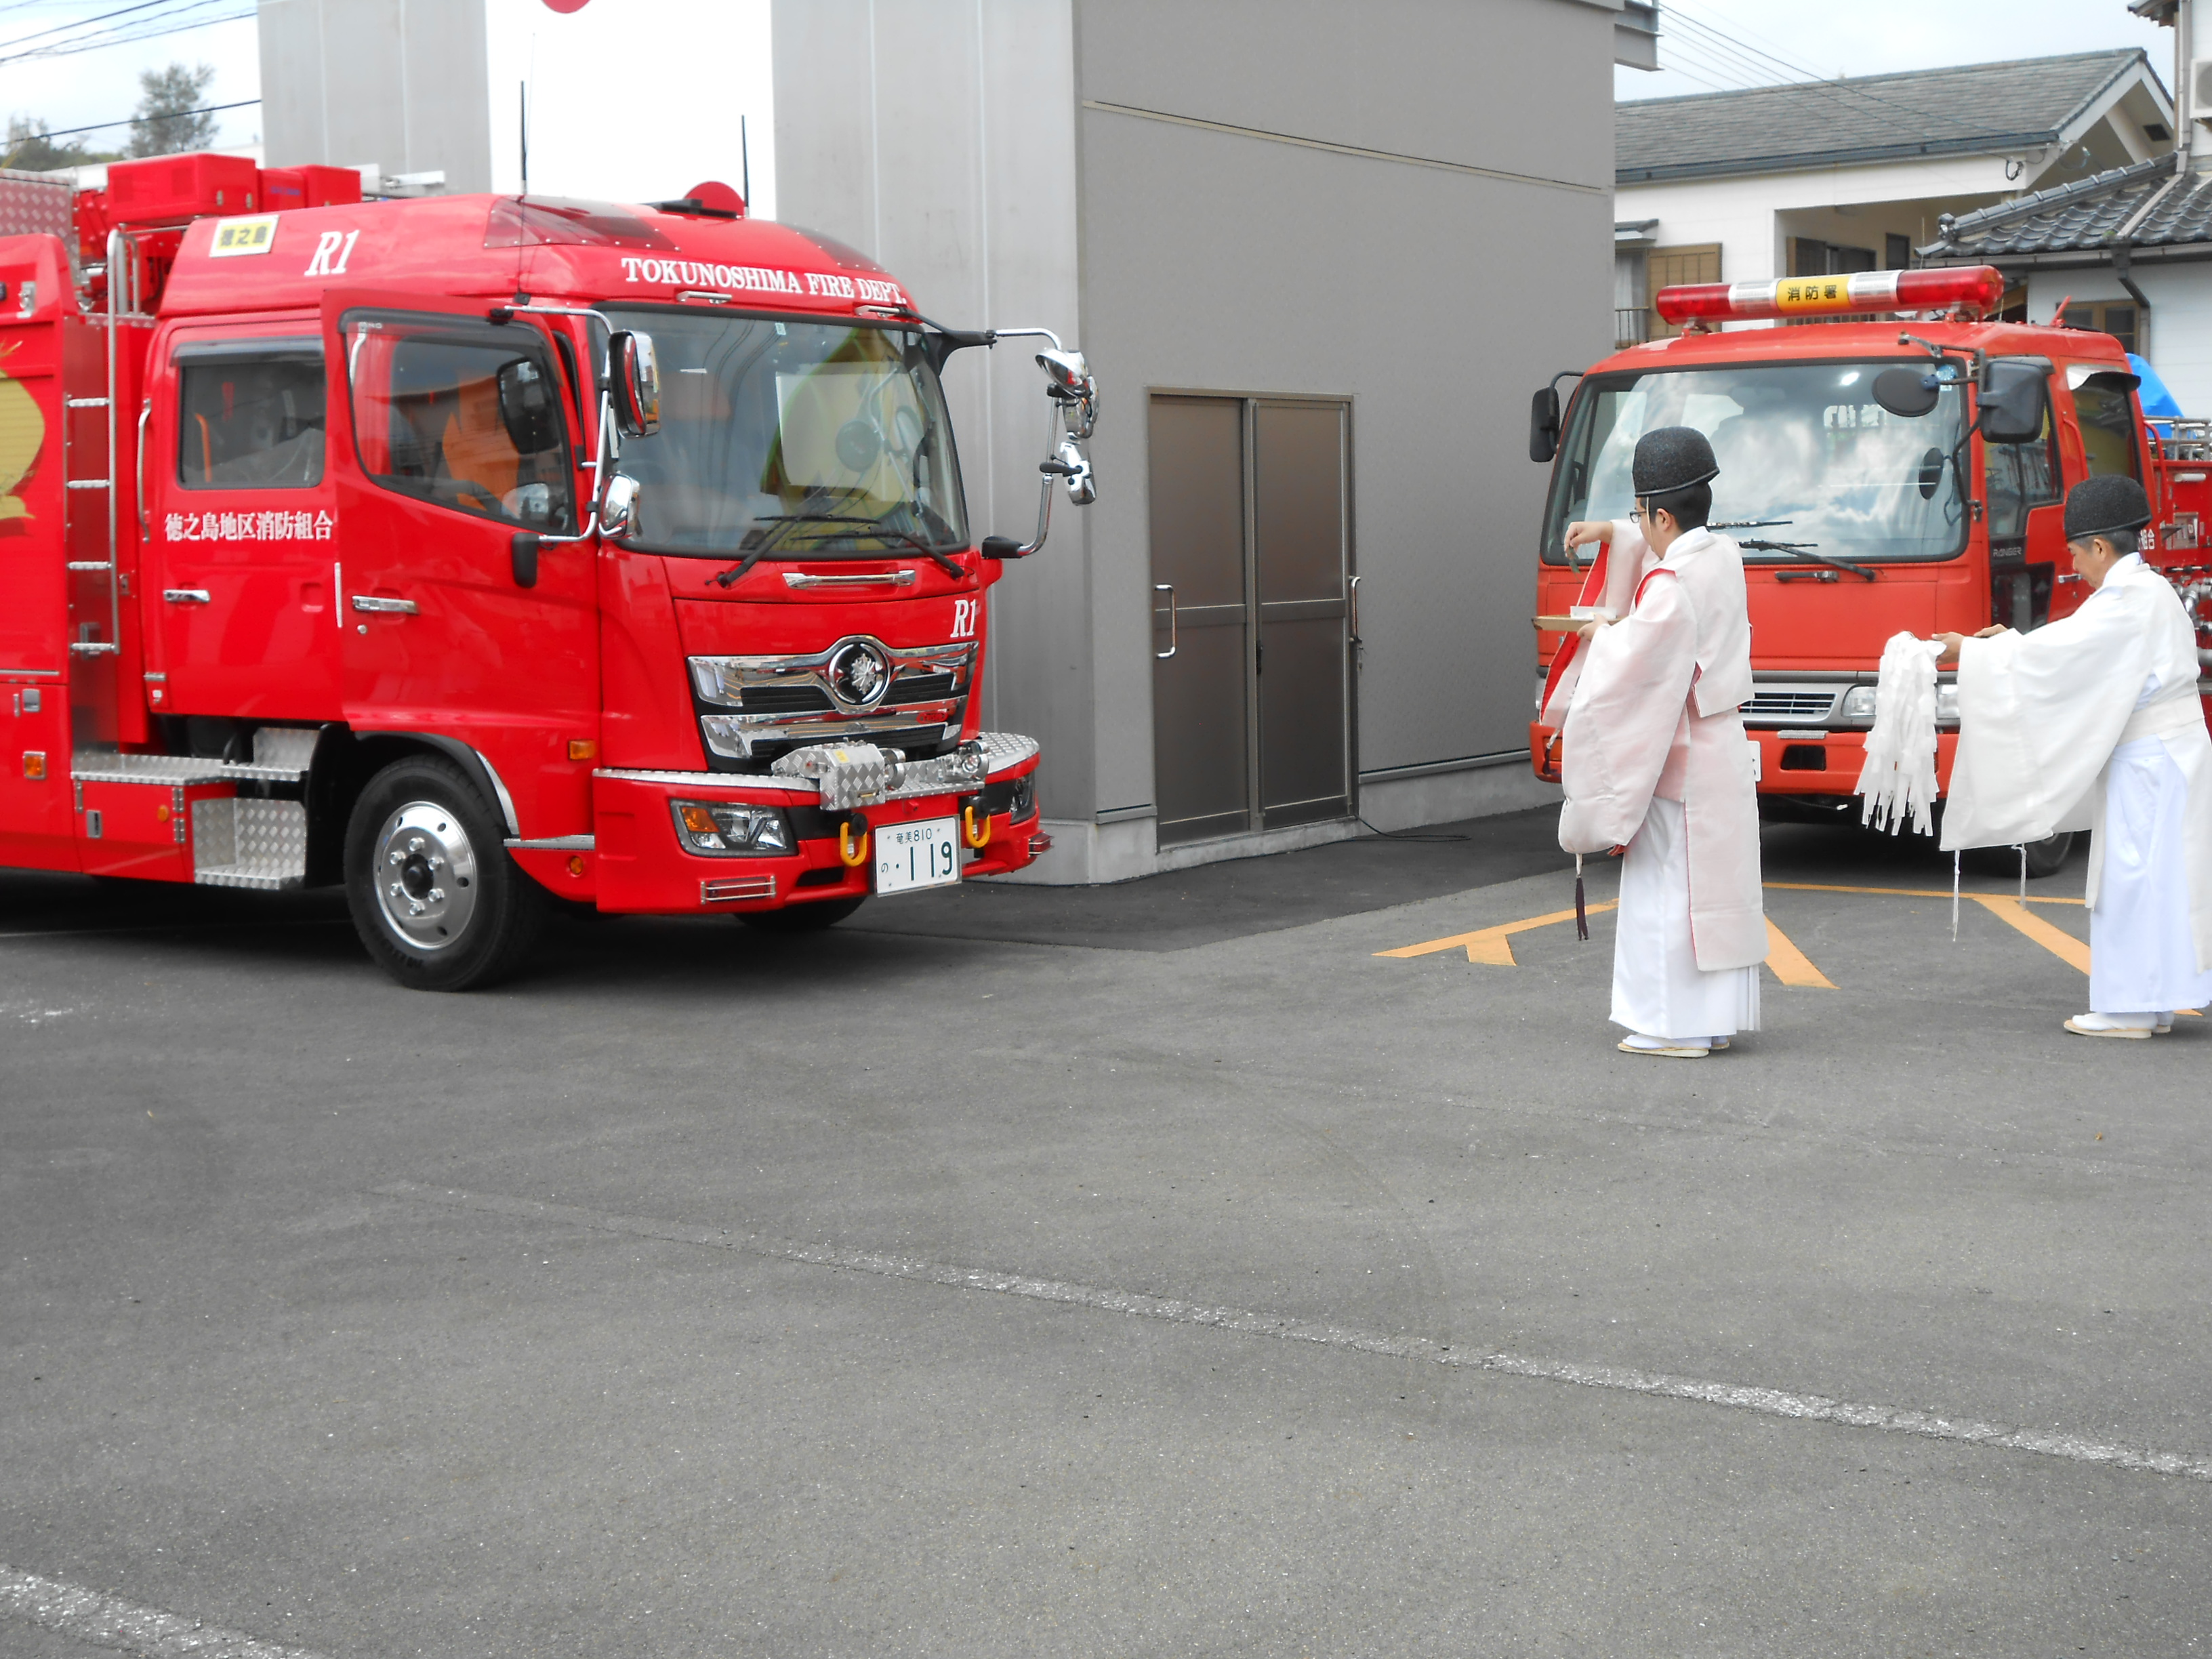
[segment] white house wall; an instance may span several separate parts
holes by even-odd
[[[2186,416],[2212,418],[2212,261],[2160,263],[2137,261],[2130,276],[2150,303],[2148,324],[2139,339],[2139,349],[2164,380]],[[2034,270],[2028,280],[2028,313],[2031,321],[2049,322],[2062,301],[2133,303],[2111,270]]]
[[[1911,234],[1917,246],[1935,239],[1935,211],[1963,212],[1996,201],[2019,186],[2006,180],[2003,158],[1972,157],[1624,186],[1616,193],[1614,216],[1620,222],[1659,221],[1651,234],[1660,246],[1721,245],[1723,280],[1766,280],[1788,274],[1785,238],[1798,234],[1882,251],[1878,231]],[[1876,215],[1876,204],[1896,210],[1909,203],[1916,208]],[[1822,222],[1836,228],[1832,237],[1813,227]]]

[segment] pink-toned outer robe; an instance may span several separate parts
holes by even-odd
[[[1697,967],[1705,972],[1756,966],[1769,951],[1761,892],[1754,758],[1738,709],[1753,694],[1746,588],[1741,552],[1733,539],[1701,528],[1684,533],[1659,559],[1631,521],[1613,524],[1601,606],[1618,620],[1583,643],[1547,701],[1546,723],[1563,726],[1561,846],[1569,852],[1601,853],[1632,842],[1656,795],[1682,802],[1688,846],[1692,944]]]

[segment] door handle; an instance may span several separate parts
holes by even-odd
[[[1168,651],[1154,653],[1156,659],[1163,660],[1173,658],[1179,649],[1177,614],[1174,584],[1161,583],[1154,585],[1154,592],[1168,594],[1168,612],[1170,625],[1170,641]]]
[[[144,475],[144,456],[146,432],[150,413],[150,401],[142,405],[137,424],[134,471],[135,487],[137,496],[137,517],[142,537],[150,537],[150,528],[147,507]]]
[[[356,594],[350,599],[350,605],[356,611],[367,613],[410,615],[418,614],[417,604],[412,600]]]
[[[1362,578],[1357,575],[1351,577],[1348,586],[1349,611],[1349,642],[1356,647],[1362,644],[1358,608],[1358,591]]]
[[[211,592],[205,588],[168,588],[162,591],[164,602],[174,605],[207,605],[211,603]]]

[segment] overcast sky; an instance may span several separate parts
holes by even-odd
[[[2133,16],[2124,0],[1829,0],[1808,4],[1779,0],[1661,0],[1660,73],[1616,69],[1615,96],[1624,101],[1822,76],[1858,76],[1931,67],[2125,47],[2141,47],[2171,90],[2174,33]],[[1734,38],[1734,48],[1705,31]]]

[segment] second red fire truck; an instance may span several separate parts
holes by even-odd
[[[833,240],[751,219],[726,186],[644,207],[498,196],[364,203],[354,174],[200,155],[115,166],[105,196],[62,197],[52,228],[0,241],[0,865],[253,889],[342,883],[368,952],[404,985],[457,990],[499,977],[525,954],[550,896],[612,912],[727,913],[769,928],[826,926],[868,898],[1021,868],[1040,850],[1034,741],[979,727],[987,592],[1006,561],[1036,550],[1055,489],[1087,502],[1096,386],[1081,356],[1042,331],[952,331],[924,319],[893,276]],[[1035,538],[974,538],[938,375],[948,353],[1034,333],[1056,423]]]
[[[1686,423],[1708,434],[1718,461],[1712,520],[1745,550],[1756,690],[1742,715],[1759,750],[1761,806],[1770,813],[1852,822],[1882,646],[1895,633],[1973,632],[1995,622],[2026,630],[2070,612],[2081,600],[2063,537],[2063,498],[2069,486],[2094,474],[2123,473],[2143,483],[2157,512],[2143,554],[2174,581],[2199,629],[2200,658],[2212,663],[2212,563],[2201,545],[2212,506],[2212,434],[2163,442],[2145,425],[2128,360],[2117,340],[2100,332],[1989,321],[2005,289],[1995,269],[1978,266],[1668,289],[1656,296],[1655,309],[1683,333],[1621,350],[1582,374],[1565,411],[1549,387],[1534,398],[1530,456],[1553,467],[1539,556],[1539,688],[1569,635],[1547,621],[1576,622],[1588,578],[1561,544],[1571,521],[1625,519],[1632,505],[1629,465],[1637,438],[1653,428]],[[1954,676],[1945,672],[1939,684],[1939,780],[1947,782],[1957,736]],[[1532,760],[1540,776],[1558,779],[1558,732],[1532,723]],[[2063,834],[2027,850],[2032,873],[2055,872],[2072,842]],[[1721,321],[1818,324],[1717,331]]]

